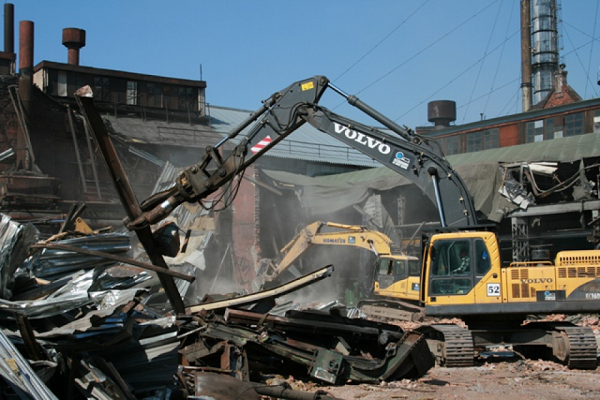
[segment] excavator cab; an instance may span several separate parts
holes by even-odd
[[[398,256],[390,255],[392,256],[380,256],[375,273],[374,286],[375,293],[379,295],[405,299],[418,300],[420,285],[420,276],[421,266],[419,258],[404,255]]]
[[[499,265],[492,271],[492,259],[490,254],[497,254],[497,246],[494,235],[488,232],[470,232],[447,233],[432,235],[427,256],[427,265],[424,278],[424,299],[426,304],[433,306],[440,306],[446,304],[474,304],[480,302],[488,302],[490,297],[499,298]],[[489,294],[492,289],[498,289],[498,293]]]

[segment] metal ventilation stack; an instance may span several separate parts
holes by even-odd
[[[554,73],[558,70],[559,60],[558,46],[557,13],[557,0],[531,0],[531,19],[532,53],[533,93],[533,103],[536,104],[543,100],[546,96],[553,88]]]

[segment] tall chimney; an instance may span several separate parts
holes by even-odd
[[[9,3],[5,3],[4,8],[4,52],[10,53],[14,53],[14,5]]]
[[[20,21],[19,28],[19,72],[22,74],[26,74],[30,75],[33,73],[34,33],[34,23],[31,21]]]
[[[521,66],[522,82],[521,86],[522,90],[522,111],[527,112],[532,106],[532,81],[531,36],[530,24],[531,22],[530,0],[521,0]]]
[[[19,80],[18,87],[20,100],[23,107],[25,124],[27,125],[31,112],[32,90],[33,85],[34,47],[34,23],[31,21],[20,21],[19,26]],[[31,170],[33,162],[33,155],[26,151],[19,151],[16,160],[18,168],[22,168],[27,170]],[[18,147],[23,149],[27,148],[26,132],[24,131],[18,137]]]
[[[26,117],[29,113],[29,108],[31,99],[33,67],[34,63],[33,59],[34,47],[34,23],[31,21],[20,21],[19,26],[19,93],[25,111]]]
[[[79,50],[85,46],[85,30],[80,29],[76,28],[64,28],[62,38],[62,44],[68,48],[68,64],[75,65],[79,65]]]

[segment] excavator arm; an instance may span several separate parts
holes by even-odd
[[[208,147],[200,162],[183,170],[172,188],[152,196],[141,204],[143,214],[135,220],[125,223],[131,229],[160,221],[176,207],[184,202],[197,202],[204,199],[232,180],[271,148],[307,122],[319,130],[345,143],[405,177],[418,186],[437,205],[442,226],[462,227],[477,225],[477,217],[472,199],[463,181],[453,170],[434,141],[427,140],[415,134],[407,128],[398,125],[353,96],[349,96],[334,86],[323,76],[316,76],[295,83],[276,93],[263,102],[263,106],[250,116],[214,147]],[[364,125],[338,115],[317,104],[328,87],[347,99],[348,103],[358,108],[389,129],[392,133]],[[220,147],[243,132],[245,136],[224,160],[221,156]]]

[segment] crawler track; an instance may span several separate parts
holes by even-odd
[[[567,335],[568,341],[569,352],[567,360],[567,366],[571,369],[595,369],[597,366],[597,344],[595,336],[592,329],[588,327],[582,327],[576,326],[566,327],[557,327],[556,329],[563,332]]]

